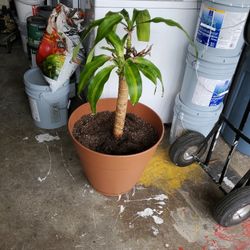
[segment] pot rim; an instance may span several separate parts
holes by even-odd
[[[143,151],[138,153],[125,155],[118,155],[106,154],[95,151],[86,147],[76,140],[72,133],[72,131],[69,126],[72,115],[79,109],[84,105],[89,105],[88,101],[87,103],[84,103],[78,107],[78,108],[73,111],[68,120],[68,122],[67,126],[71,137],[76,144],[81,147],[88,151],[93,153],[94,154],[101,155],[105,157],[117,157],[128,158],[128,157],[140,155],[145,154],[153,148],[159,145],[164,135],[164,125],[160,117],[153,109],[146,105],[141,103],[137,103],[139,104],[146,107],[157,116],[157,117],[161,123],[161,133],[156,143],[146,150]],[[114,100],[117,98],[102,98],[100,100]]]

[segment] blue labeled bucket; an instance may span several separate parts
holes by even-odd
[[[41,72],[39,68],[34,68],[25,72],[24,77],[25,91],[28,96],[32,117],[34,122],[37,127],[47,129],[53,129],[61,127],[67,124],[68,114],[68,109],[67,109],[69,98],[69,90],[70,92],[69,82],[64,83],[63,86],[56,91],[52,92],[48,84],[43,77]]]
[[[218,120],[223,108],[223,104],[219,105],[216,110],[212,111],[198,111],[190,108],[183,103],[180,99],[180,95],[178,94],[175,99],[174,114],[170,132],[170,137],[169,141],[171,145],[178,137],[179,137],[183,135],[186,131],[190,130],[198,132],[204,135],[205,136],[209,135],[208,134],[212,129],[214,125],[217,121]]]
[[[186,105],[191,108],[201,111],[210,111],[217,110],[219,105],[222,103],[225,96],[228,91],[231,81],[233,75],[237,66],[240,56],[230,57],[232,58],[216,57],[213,55],[203,55],[199,54],[198,58],[195,57],[193,48],[189,46],[187,55],[185,72],[180,93],[180,100]]]
[[[244,43],[243,34],[245,24],[250,7],[250,0],[203,0],[201,7],[199,16],[194,40],[199,50],[203,54],[212,54],[218,56],[222,56],[226,57],[237,56],[241,51]]]

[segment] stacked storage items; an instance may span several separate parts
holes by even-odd
[[[79,52],[73,60],[73,50],[80,42],[79,32],[82,30],[81,25],[75,25],[83,22],[83,13],[80,9],[74,11],[66,6],[60,4],[52,12],[47,22],[47,12],[48,8],[38,8],[43,12],[43,16],[31,16],[27,18],[28,38],[28,47],[31,52],[32,60],[32,68],[25,72],[24,77],[25,91],[28,97],[32,116],[34,124],[39,128],[50,129],[58,128],[67,124],[70,88],[69,79],[83,60],[83,50],[81,47]]]
[[[26,22],[27,18],[36,14],[36,10],[38,6],[42,5],[44,2],[44,0],[15,0],[15,4],[17,12],[18,19],[17,22],[21,37],[22,41],[23,49],[26,54],[28,53],[27,45],[28,39],[27,27]]]
[[[181,91],[177,96],[175,101],[174,114],[170,135],[170,143],[172,143],[187,130],[193,130],[207,136],[218,119],[223,107],[223,99],[227,92],[239,59],[244,42],[243,35],[244,26],[246,21],[250,6],[250,0],[203,0],[201,7],[194,39],[195,44],[198,50],[198,58],[197,58],[193,47],[189,46],[186,59],[186,66]]]

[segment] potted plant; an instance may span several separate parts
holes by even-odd
[[[132,34],[136,30],[138,41],[149,41],[150,35],[150,23],[164,23],[169,26],[174,26],[183,31],[193,45],[189,36],[182,26],[173,20],[161,18],[160,17],[151,19],[148,10],[133,10],[132,18],[127,11],[124,9],[119,12],[108,12],[104,18],[93,21],[84,31],[82,35],[82,40],[86,37],[92,29],[97,28],[96,36],[94,41],[94,45],[89,54],[86,63],[80,75],[80,80],[78,86],[78,91],[79,95],[87,86],[87,97],[88,103],[82,105],[71,114],[68,124],[69,132],[72,138],[82,164],[85,174],[87,178],[95,189],[105,195],[118,195],[129,191],[136,183],[139,179],[146,165],[154,153],[163,136],[164,131],[164,127],[158,115],[148,107],[138,102],[142,93],[142,86],[141,73],[146,77],[156,86],[160,80],[163,92],[163,85],[160,70],[149,60],[145,58],[151,51],[151,46],[141,51],[137,51],[132,44]],[[124,132],[129,119],[142,119],[148,124],[144,125],[156,136],[152,141],[150,146],[142,147],[142,152],[138,152],[134,147],[131,152],[120,153],[120,148],[124,141]],[[82,141],[86,139],[90,136],[85,134],[83,140],[80,137],[79,133],[88,128],[94,130],[90,133],[94,134],[96,130],[110,124],[113,125],[111,137],[111,141],[115,143],[119,150],[113,154],[100,151],[88,146]],[[103,99],[99,100],[105,84],[109,78],[110,74],[115,69],[119,80],[119,87],[117,99]],[[107,53],[101,55],[93,56],[95,46],[104,38],[109,46],[102,47]],[[108,114],[111,119],[101,118],[98,122],[97,115],[93,116],[97,110],[99,115],[105,111],[114,112],[114,114]],[[116,31],[117,25],[124,25],[124,34],[120,37]],[[104,143],[109,144],[110,138],[105,137]],[[77,55],[80,45],[75,48],[74,54]],[[128,117],[128,113],[134,113],[136,117]],[[144,127],[143,121],[140,121],[138,125]],[[143,140],[149,136],[146,131]],[[99,134],[98,139],[103,136]]]

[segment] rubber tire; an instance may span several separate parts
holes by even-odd
[[[248,216],[244,217],[240,220],[236,221],[232,219],[233,215],[241,208],[242,208],[247,205],[250,205],[250,186],[245,186],[237,189],[233,191],[226,195],[223,199],[218,202],[213,210],[213,216],[216,222],[222,226],[227,227],[235,225],[240,223],[250,217],[250,213],[248,213]]]
[[[195,159],[193,158],[187,161],[184,157],[185,152],[186,152],[189,147],[195,146],[199,147],[204,140],[206,138],[201,133],[194,131],[188,131],[187,133],[180,137],[176,139],[176,140],[171,146],[169,150],[169,155],[171,160],[174,164],[178,166],[183,167],[187,166],[195,162]],[[207,146],[207,143],[206,146],[204,146],[199,154],[199,156],[203,155],[206,150]]]

